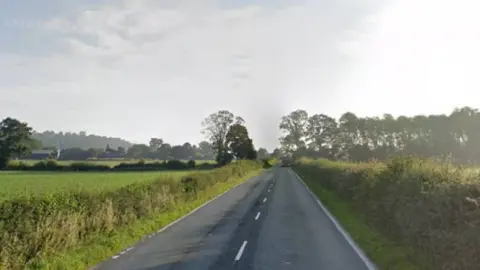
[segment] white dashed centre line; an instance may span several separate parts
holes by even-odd
[[[264,204],[267,200],[266,196],[263,201]]]
[[[247,244],[247,241],[244,241],[242,245],[235,258],[235,262],[236,261],[240,260],[241,257]]]
[[[260,212],[258,212],[255,218],[255,221],[256,219],[257,221],[260,216]]]

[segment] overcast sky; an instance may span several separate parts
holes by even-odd
[[[480,108],[480,22],[478,1],[406,0],[282,0],[275,1],[229,0],[220,1],[202,0],[183,1],[179,0],[100,0],[77,1],[69,0],[0,0],[0,118],[11,116],[27,122],[37,130],[78,131],[125,138],[134,142],[148,142],[149,137],[160,137],[169,143],[197,142],[204,138],[200,133],[202,119],[215,111],[226,109],[244,118],[256,145],[271,149],[278,144],[278,124],[282,116],[297,108],[305,109],[310,113],[324,113],[337,117],[343,112],[351,111],[361,116],[373,116],[385,113],[411,115],[421,113],[449,113],[454,107],[467,105]]]

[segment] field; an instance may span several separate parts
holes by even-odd
[[[162,172],[88,172],[83,173],[75,172],[22,172],[12,171],[10,172],[0,172],[0,201],[2,201],[27,195],[32,195],[39,196],[68,191],[77,191],[98,192],[108,190],[114,190],[120,187],[134,183],[147,182],[151,182],[158,179],[167,178],[179,178],[188,173],[193,173],[196,171]]]
[[[260,172],[266,164],[250,161],[243,161],[212,170],[163,172],[21,172],[8,171],[0,173],[0,219],[0,269],[85,269],[116,253],[192,210],[210,199]],[[27,194],[35,195],[29,198],[21,197]]]

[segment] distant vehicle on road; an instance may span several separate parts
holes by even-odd
[[[290,158],[288,157],[283,157],[281,160],[281,167],[291,167],[292,163]]]

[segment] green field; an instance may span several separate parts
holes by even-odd
[[[191,173],[195,171],[163,172],[86,172],[82,173],[78,172],[23,172],[11,171],[9,172],[0,172],[0,201],[27,195],[44,195],[58,192],[86,190],[87,191],[93,191],[112,190],[130,184],[140,182],[146,182],[169,177],[180,177],[188,173]]]

